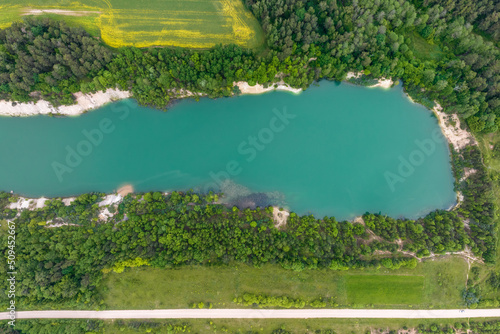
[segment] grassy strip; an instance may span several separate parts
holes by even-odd
[[[106,321],[94,320],[43,319],[41,320],[17,320],[15,330],[5,322],[0,322],[0,332],[16,334],[47,333],[70,333],[74,334],[121,333],[129,334],[138,333],[170,334],[177,333],[249,333],[293,334],[298,333],[335,334],[355,334],[392,333],[406,334],[408,330],[418,328],[419,333],[464,333],[467,328],[471,328],[475,334],[496,334],[499,327],[499,319],[483,319],[469,322],[465,319],[442,319],[436,320],[414,319],[288,319],[189,319],[177,320],[173,319],[157,320],[110,320]]]
[[[105,322],[104,328],[106,333],[113,333],[117,332],[125,334],[144,333],[147,329],[151,333],[161,334],[166,333],[173,333],[168,331],[169,326],[161,325],[167,323],[172,326],[189,325],[191,333],[228,333],[297,334],[311,333],[326,334],[334,333],[341,334],[388,333],[392,330],[409,329],[423,325],[428,328],[434,325],[461,327],[467,327],[467,319],[442,319],[436,320],[414,319],[285,319],[218,319],[208,320],[194,319],[189,321],[175,320],[169,320],[164,322],[144,321],[125,321]]]
[[[339,272],[319,269],[297,272],[283,269],[275,265],[266,265],[260,268],[243,265],[231,267],[212,267],[188,266],[177,269],[160,269],[145,267],[128,269],[119,274],[111,272],[105,276],[100,293],[104,295],[105,304],[108,309],[186,308],[195,303],[203,302],[207,307],[211,302],[214,308],[238,308],[245,307],[232,302],[235,297],[248,293],[299,298],[310,301],[323,297],[329,307],[426,308],[462,307],[461,292],[465,286],[467,266],[462,259],[449,257],[422,263],[412,270],[401,269],[396,272],[386,269],[352,270]]]
[[[476,135],[483,159],[484,163],[488,170],[490,176],[493,181],[492,184],[492,195],[494,202],[499,209],[500,205],[500,135],[496,133],[484,135]],[[495,264],[488,266],[476,265],[477,275],[471,275],[475,280],[477,284],[481,287],[481,297],[484,299],[500,299],[500,291],[494,288],[487,282],[491,274],[500,272],[500,251],[498,248],[498,241],[497,244],[497,260]],[[498,233],[498,224],[497,226],[497,235]]]
[[[424,276],[406,275],[350,275],[347,281],[347,294],[351,303],[358,304],[403,304],[412,303],[421,304],[423,300]]]

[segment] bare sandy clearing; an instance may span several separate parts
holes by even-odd
[[[449,115],[443,112],[442,107],[436,103],[436,105],[433,109],[433,111],[436,115],[439,121],[439,124],[445,137],[446,137],[450,144],[452,144],[455,150],[459,151],[469,145],[477,145],[477,142],[473,136],[467,130],[461,129],[460,125],[460,121],[457,115],[453,114]]]
[[[287,222],[287,220],[290,214],[289,212],[285,210],[281,210],[277,207],[273,207],[273,217],[275,221],[275,225],[277,228],[281,226],[285,226]]]

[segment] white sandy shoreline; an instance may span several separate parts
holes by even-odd
[[[388,79],[383,77],[378,79],[378,83],[377,83],[373,85],[367,86],[364,87],[371,88],[379,87],[382,88],[387,89],[391,88],[394,84],[394,83],[390,78]],[[348,72],[346,76],[346,80],[348,80],[352,78],[358,78],[362,76],[363,72],[356,73],[354,72]]]
[[[27,103],[16,103],[9,101],[0,101],[0,116],[6,116],[23,117],[39,115],[49,115],[78,116],[90,110],[99,108],[111,102],[132,97],[131,91],[124,91],[117,89],[106,89],[108,90],[89,94],[78,93],[74,94],[77,102],[73,105],[54,107],[47,101],[41,100],[35,103],[31,102]],[[301,88],[294,88],[287,84],[282,80],[266,87],[260,84],[252,86],[247,82],[241,81],[232,83],[238,87],[242,95],[252,95],[261,94],[273,91],[286,91],[295,94],[299,94],[304,90]],[[376,87],[389,88],[393,85],[393,81],[389,79],[381,78],[377,84],[367,87]],[[181,98],[195,96],[204,96],[200,93],[195,93],[185,90],[179,90],[180,95],[176,98]],[[356,74],[350,71],[347,75],[347,79],[354,77],[360,77],[360,73]]]
[[[443,109],[439,104],[435,102],[436,106],[432,110],[438,119],[438,122],[443,134],[456,151],[459,151],[469,145],[477,145],[477,142],[473,135],[466,130],[460,127],[460,120],[456,114],[446,114]]]
[[[10,101],[0,101],[0,116],[6,116],[25,117],[39,115],[54,115],[77,116],[86,112],[86,111],[98,108],[108,103],[131,97],[131,93],[127,91],[123,91],[116,89],[107,89],[105,92],[101,91],[91,94],[75,93],[76,103],[73,105],[54,107],[49,102],[42,100],[35,103],[31,102],[27,103],[14,103]]]
[[[240,81],[233,84],[238,87],[242,94],[260,94],[276,90],[279,91],[286,91],[291,92],[295,94],[300,94],[303,90],[300,88],[294,88],[290,86],[282,81],[270,85],[265,89],[263,85],[257,84],[251,87],[248,82]]]
[[[115,101],[132,97],[131,91],[124,91],[117,89],[107,89],[107,90],[89,94],[78,93],[74,94],[77,102],[73,105],[67,105],[56,107],[52,106],[48,101],[40,100],[35,103],[31,102],[27,103],[15,103],[11,101],[0,101],[0,116],[23,117],[42,115],[78,116],[90,110],[98,108]],[[298,95],[303,90],[300,88],[293,88],[281,81],[266,88],[262,85],[258,84],[251,86],[246,82],[234,82],[234,85],[239,87],[242,94],[260,94],[275,90],[288,91]],[[176,98],[182,98],[196,96],[202,96],[205,94],[195,93],[182,89],[177,92],[181,94]]]
[[[99,209],[99,221],[106,221],[116,214],[118,206],[128,194],[134,194],[134,187],[130,184],[126,184],[115,191],[104,195],[101,201],[97,202]],[[0,207],[0,210],[7,209],[13,209],[21,211],[25,210],[29,210],[31,211],[44,208],[47,204],[45,202],[56,199],[59,199],[63,202],[65,206],[69,206],[75,201],[76,197],[56,197],[52,198],[46,197],[33,198],[18,196],[15,202],[11,202],[3,208]],[[284,209],[275,206],[273,209],[273,219],[277,228],[286,225],[290,212]],[[69,224],[54,224],[50,221],[46,222],[47,227],[59,227]],[[115,210],[109,211],[112,206]],[[163,194],[168,195],[168,192]]]
[[[98,202],[99,210],[98,220],[102,221],[106,221],[117,213],[117,207],[126,195],[134,193],[134,189],[131,184],[127,184],[110,193],[105,194],[101,201]],[[4,208],[0,208],[0,210],[7,208],[8,209],[13,209],[21,211],[26,210],[30,210],[30,211],[44,208],[48,200],[60,199],[66,207],[70,205],[77,197],[55,197],[51,198],[47,197],[32,198],[20,196],[16,198],[16,202],[11,202]],[[74,224],[60,223],[53,223],[52,220],[46,222],[46,227],[58,227],[66,225],[72,225]],[[114,207],[114,210],[110,211],[110,207]]]

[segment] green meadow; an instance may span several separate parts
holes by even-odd
[[[464,287],[467,273],[467,265],[464,260],[456,257],[449,257],[419,264],[416,269],[392,271],[387,269],[371,270],[352,270],[340,272],[328,270],[303,271],[299,272],[283,269],[277,266],[269,265],[259,268],[242,265],[231,267],[184,267],[177,269],[158,269],[147,267],[125,269],[123,273],[108,273],[101,285],[101,292],[105,299],[105,308],[113,309],[187,308],[196,303],[212,304],[214,308],[227,308],[244,307],[233,302],[234,298],[245,293],[290,297],[311,300],[322,298],[328,303],[327,307],[347,307],[404,308],[449,308],[462,306],[461,293]]]
[[[465,324],[467,319],[441,319],[437,320],[417,319],[187,319],[181,320],[145,321],[141,320],[121,321],[105,321],[105,333],[111,333],[132,334],[139,333],[172,334],[169,325],[181,326],[188,325],[191,333],[254,333],[265,334],[288,333],[292,334],[323,333],[327,330],[334,330],[336,334],[355,334],[378,333],[387,333],[391,330],[397,330],[406,328],[410,329],[422,324],[428,326],[433,324],[450,325],[454,326],[459,322]],[[399,333],[406,334],[404,331]]]
[[[363,304],[365,303],[378,305],[391,304],[405,305],[410,303],[421,304],[423,300],[424,277],[413,275],[349,275],[347,278],[346,290],[349,303],[354,304]]]

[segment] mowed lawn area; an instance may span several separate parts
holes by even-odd
[[[113,47],[130,46],[142,47],[155,46],[176,46],[194,48],[209,48],[217,44],[235,44],[251,48],[259,48],[264,43],[264,34],[257,20],[244,6],[242,0],[150,0],[144,1],[124,0],[0,0],[0,28],[8,27],[13,21],[20,20],[23,15],[44,15],[63,19],[74,25],[81,25],[92,33],[99,32],[104,42]]]
[[[354,304],[364,304],[364,303],[381,305],[386,304],[421,304],[424,298],[423,294],[424,282],[424,276],[406,275],[350,275],[347,279],[347,294],[349,303]]]
[[[106,275],[100,289],[105,299],[105,304],[108,309],[132,309],[183,308],[190,307],[194,303],[212,304],[214,308],[230,308],[245,307],[232,302],[235,297],[248,293],[299,298],[311,301],[322,297],[328,303],[327,307],[426,308],[453,308],[462,306],[461,293],[466,283],[467,265],[463,259],[449,257],[421,263],[416,269],[410,270],[406,269],[394,271],[383,268],[379,269],[338,271],[324,270],[313,270],[298,272],[283,269],[279,266],[269,265],[259,268],[243,265],[232,267],[184,267],[177,269],[158,269],[147,267],[125,269],[123,273],[110,273]]]

